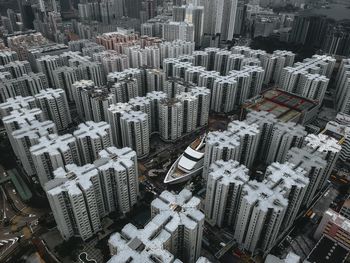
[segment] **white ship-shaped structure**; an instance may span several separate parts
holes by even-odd
[[[205,141],[206,137],[204,134],[202,137],[198,138],[188,146],[184,152],[173,164],[167,174],[164,180],[164,183],[169,184],[176,184],[180,183],[185,182],[192,178],[192,177],[201,173],[203,168],[205,149]]]

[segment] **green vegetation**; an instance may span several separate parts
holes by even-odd
[[[76,258],[79,251],[79,250],[83,249],[83,245],[81,239],[79,238],[73,237],[68,240],[55,247],[55,249],[60,257],[62,258],[69,257],[72,261]]]
[[[2,133],[0,136],[0,153],[1,151],[0,158],[0,162],[4,167],[7,170],[15,167],[16,165],[16,159],[14,154],[9,140],[7,137],[6,133]]]
[[[286,4],[288,5],[275,7],[274,6],[273,11],[276,13],[286,12],[287,13],[294,13],[300,10],[300,8],[298,7],[296,7],[291,4]]]
[[[317,49],[317,48],[308,45],[304,45],[288,43],[279,41],[277,38],[273,37],[256,37],[251,43],[250,47],[253,49],[260,49],[264,50],[269,53],[273,53],[273,51],[278,50],[288,50],[294,52],[296,55],[295,61],[297,62],[309,57],[311,57],[316,53]]]

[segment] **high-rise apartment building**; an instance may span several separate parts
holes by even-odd
[[[50,134],[44,137],[40,137],[37,144],[31,147],[30,150],[33,162],[41,185],[44,187],[45,183],[53,179],[54,177],[54,172],[57,168],[62,167],[68,164],[74,164],[81,165],[81,159],[79,153],[78,146],[75,138],[71,134],[67,134],[60,136],[56,134]]]
[[[190,55],[194,52],[195,48],[195,44],[194,42],[178,40],[174,40],[176,41],[168,42],[164,42],[160,44],[161,54],[161,61],[164,61],[164,59],[169,58],[178,58],[179,56],[188,54]]]
[[[305,84],[305,76],[303,79],[299,76],[303,75],[308,76],[308,74],[320,74],[313,77],[317,79],[320,78],[319,75],[324,76],[329,79],[333,71],[335,64],[335,59],[329,56],[323,55],[315,55],[311,58],[303,59],[303,62],[294,63],[293,67],[289,66],[283,68],[280,75],[279,84],[281,88],[287,90],[288,92],[295,93],[301,95],[304,91],[307,95],[310,89],[313,87]],[[323,97],[323,89],[320,92],[314,91],[311,92],[315,94],[320,94],[319,97]],[[326,81],[325,77],[320,80]]]
[[[122,262],[130,260],[136,262],[143,262],[148,263],[152,262],[154,258],[163,263],[174,263],[174,255],[169,252],[171,249],[171,235],[164,226],[169,218],[170,214],[164,213],[165,214],[160,214],[154,217],[152,221],[145,225],[143,229],[139,229],[130,223],[124,226],[120,233],[112,234],[108,241],[110,252],[112,256],[108,263]],[[138,249],[132,244],[141,245],[145,249]]]
[[[228,58],[227,64],[226,71],[224,74],[224,75],[228,75],[231,70],[241,70],[243,66],[243,64],[245,60],[245,56],[241,54],[232,54],[231,52],[231,54]]]
[[[202,87],[206,87],[207,88],[213,92],[214,83],[216,86],[217,85],[219,84],[216,84],[215,83],[216,79],[220,77],[220,75],[218,72],[214,71],[207,71],[205,72],[204,72],[199,75],[198,86]]]
[[[70,164],[59,168],[54,172],[55,178],[45,184],[45,188],[59,231],[64,239],[68,239],[73,236],[78,236],[85,240],[91,237],[101,229],[101,219],[105,216],[112,212],[128,213],[136,202],[138,194],[138,177],[136,153],[129,148],[118,149],[114,147],[110,147],[100,152],[100,159],[91,164],[80,167],[74,164]]]
[[[343,59],[340,65],[336,79],[336,106],[337,110],[341,112],[346,114],[350,114],[350,94],[349,90],[350,84],[350,59]]]
[[[31,176],[36,174],[36,170],[34,165],[30,151],[30,148],[38,143],[40,138],[48,135],[58,133],[55,124],[51,121],[45,121],[41,122],[37,120],[31,120],[24,124],[17,130],[13,131],[11,137],[15,143],[14,146],[14,152],[16,152],[23,168],[27,175]]]
[[[165,79],[165,75],[164,71],[157,69],[146,69],[146,74],[147,92],[157,91],[161,91],[163,88],[164,83]]]
[[[93,81],[89,80],[84,80],[73,83],[73,97],[75,101],[77,108],[78,113],[81,118],[87,121],[92,120],[96,122],[107,120],[107,110],[109,106],[115,102],[115,97],[109,92],[107,88],[100,88],[94,85]]]
[[[216,112],[227,113],[233,110],[234,110],[236,98],[237,90],[237,81],[233,78],[221,77],[223,78],[218,78],[214,80],[212,91],[211,102],[211,110],[215,111]]]
[[[82,164],[86,164],[91,163],[97,159],[98,159],[98,153],[104,149],[112,146],[112,136],[111,129],[110,125],[105,122],[98,122],[98,123],[91,121],[87,121],[87,122],[79,124],[77,130],[73,134],[77,141],[78,146]]]
[[[200,200],[196,197],[192,197],[192,194],[189,190],[183,189],[177,196],[167,191],[163,191],[158,197],[158,198],[152,201],[151,206],[151,215],[154,219],[157,215],[170,214],[171,220],[166,223],[165,228],[171,235],[171,246],[170,250],[176,257],[185,262],[191,263],[196,261],[200,256],[201,247],[204,223],[204,214],[199,211]]]
[[[280,191],[288,201],[288,205],[286,209],[280,232],[287,230],[291,227],[295,220],[301,207],[306,193],[308,188],[309,182],[309,178],[307,178],[307,172],[301,167],[287,162],[282,164],[277,162],[267,167],[265,174],[265,180],[266,184],[270,186],[273,191],[280,187]]]
[[[242,105],[247,99],[251,98],[260,94],[262,88],[264,76],[264,69],[259,66],[243,66],[242,70],[234,70],[229,72],[230,76],[236,79],[238,88],[237,92],[236,101],[236,105]]]
[[[245,121],[250,124],[257,124],[259,127],[261,135],[260,136],[260,144],[259,144],[257,156],[258,156],[260,160],[264,160],[265,158],[266,153],[268,150],[269,146],[271,143],[274,125],[278,122],[277,118],[272,114],[266,111],[252,111],[247,114],[247,117]]]
[[[196,5],[188,4],[190,5],[185,6],[185,16],[184,21],[193,24],[194,30],[194,41],[197,47],[201,46],[202,39],[204,26],[204,6]]]
[[[27,61],[21,61],[15,60],[17,61],[12,61],[2,67],[0,65],[0,69],[6,71],[10,72],[13,78],[17,78],[29,73],[32,72],[31,66],[29,62]]]
[[[147,156],[149,154],[150,146],[150,139],[149,122],[148,115],[141,111],[128,111],[130,112],[125,112],[121,114],[120,121],[122,139],[123,147],[129,147],[136,151],[137,156],[140,158]]]
[[[301,14],[296,16],[293,25],[290,38],[291,42],[306,45],[317,46],[321,46],[322,40],[326,34],[327,27],[329,23],[327,16],[320,15],[316,14],[312,15],[313,14]]]
[[[205,9],[204,20],[206,21],[204,29],[204,34],[209,36],[210,38],[214,38],[220,35],[220,40],[224,40],[224,41],[233,39],[234,29],[236,16],[237,6],[237,0],[220,0],[216,1],[205,1]]]
[[[160,113],[159,108],[160,103],[162,100],[167,98],[167,96],[164,92],[158,91],[152,91],[154,92],[147,93],[147,98],[149,99],[151,107],[151,118],[150,118],[152,122],[150,128],[152,132],[156,132],[160,131],[160,126],[159,128],[160,122]]]
[[[46,55],[44,56],[42,56],[36,59],[36,66],[38,70],[38,71],[43,73],[47,76],[49,87],[54,87],[55,81],[54,83],[54,78],[53,71],[57,69],[60,65],[61,66],[59,63],[59,57],[55,55],[54,56]]]
[[[198,109],[198,98],[190,93],[191,92],[184,92],[176,96],[177,99],[182,102],[183,106],[183,114],[182,118],[183,120],[183,124],[182,133],[184,133],[185,134],[195,130],[197,125]]]
[[[133,78],[126,78],[121,80],[118,80],[117,84],[116,82],[111,89],[116,98],[116,102],[127,102],[131,99],[141,95],[139,92],[138,84],[137,79]]]
[[[93,89],[95,86],[94,82],[91,80],[81,80],[73,83],[72,88],[72,96],[74,100],[78,114],[80,118],[84,119],[84,109],[82,95],[82,90],[87,89]]]
[[[6,102],[0,104],[0,115],[2,118],[11,114],[12,111],[23,109],[32,109],[37,107],[36,104],[35,99],[31,96],[25,97],[19,96],[15,96],[17,97],[7,99]]]
[[[77,81],[82,79],[86,79],[88,77],[83,78],[82,73],[81,75],[77,67],[71,67],[63,66],[65,67],[60,67],[53,71],[54,85],[55,88],[61,88],[66,91],[67,96],[70,101],[74,101],[72,92],[73,93],[72,88],[73,90],[73,84]]]
[[[239,148],[240,155],[238,161],[242,164],[249,168],[252,168],[255,158],[256,154],[257,154],[260,141],[261,132],[258,124],[249,124],[243,121],[234,121],[228,124],[228,131],[231,132],[240,138],[240,144]]]
[[[209,55],[206,51],[202,51],[198,50],[196,51],[194,51],[193,54],[195,60],[194,62],[194,66],[201,66],[205,68],[207,70],[209,70],[208,66],[209,62]]]
[[[305,148],[298,148],[294,147],[289,150],[286,157],[285,161],[289,163],[293,163],[294,165],[299,166],[304,169],[307,173],[307,177],[309,178],[309,184],[305,194],[304,199],[302,203],[302,207],[303,206],[309,207],[314,197],[316,196],[317,192],[316,190],[320,188],[320,183],[327,165],[327,162],[319,155],[308,152]]]
[[[269,83],[278,81],[283,68],[285,67],[286,62],[286,58],[283,56],[276,55],[272,54],[273,55],[264,56],[263,60],[262,61],[262,67],[263,67],[265,71],[264,84],[269,84]]]
[[[43,112],[45,118],[51,120],[55,123],[58,130],[62,130],[67,129],[72,122],[71,116],[65,91],[62,89],[56,88],[58,89],[52,89],[51,88],[47,89],[41,90],[38,94],[34,95],[35,100],[37,105]]]
[[[184,80],[189,83],[194,83],[192,84],[198,85],[199,81],[199,77],[202,73],[206,72],[205,67],[199,66],[192,66],[188,68],[187,68],[185,72],[185,76]]]
[[[40,92],[44,88],[48,87],[47,79],[45,74],[40,72],[38,73],[32,73],[32,72],[15,79],[7,78],[3,79],[0,83],[0,97],[3,103],[7,99],[12,97],[21,96],[25,97],[34,95]]]
[[[122,72],[113,72],[108,74],[107,77],[108,86],[111,87],[116,83],[121,82],[130,79],[134,81],[136,78],[136,84],[138,88],[138,96],[142,96],[146,94],[146,83],[143,70],[142,69],[134,68],[131,68],[127,69]]]
[[[183,22],[179,22],[169,21],[171,22],[164,23],[163,26],[163,35],[162,37],[168,41],[180,40],[185,41],[193,42],[194,40],[194,27],[192,23]]]
[[[99,159],[94,162],[94,164],[99,171],[101,180],[102,180],[104,186],[103,193],[104,207],[104,212],[99,214],[107,214],[114,211],[124,214],[130,212],[132,208],[137,202],[139,193],[138,172],[137,159],[136,152],[129,148],[125,148],[119,149],[114,147],[110,147],[99,152]]]
[[[236,54],[232,54],[230,51],[226,50],[221,50],[215,53],[214,64],[213,70],[218,72],[222,75],[226,75],[230,70],[232,70],[229,66],[229,57],[233,56]],[[232,58],[231,61],[232,63]]]
[[[335,118],[334,120],[328,122],[325,129],[323,133],[327,134],[331,134],[331,136],[338,140],[340,137],[339,144],[341,144],[341,152],[339,157],[342,162],[347,162],[350,158],[350,128],[349,130],[350,122],[350,115],[343,113],[338,113]]]
[[[74,164],[68,164],[68,165],[60,167],[55,171],[53,180],[45,184],[45,190],[59,231],[63,239],[67,240],[74,236],[79,237],[85,240],[89,239],[95,234],[102,229],[99,211],[99,207],[101,204],[98,199],[101,198],[102,192],[98,171],[94,165],[90,164],[80,167]]]
[[[168,140],[173,141],[181,137],[183,130],[183,121],[184,109],[183,104],[180,100],[175,98],[169,99],[162,99],[159,103],[159,127],[160,135],[164,140]]]
[[[300,125],[293,122],[281,123],[283,122],[279,122],[273,126],[272,131],[271,138],[269,139],[269,143],[268,150],[265,154],[265,162],[268,163],[277,162],[281,162],[284,160],[287,153],[290,148],[294,147],[298,147],[300,148],[303,144],[304,139],[307,134],[304,127]]]
[[[0,53],[0,65],[5,65],[13,61],[14,61],[18,60],[18,56],[16,52],[15,51],[7,50],[1,50]]]
[[[203,170],[203,179],[207,180],[209,168],[211,164],[218,160],[222,160],[226,161],[231,160],[239,160],[240,156],[240,139],[241,138],[229,131],[224,131],[222,132],[217,131],[208,133],[206,140],[205,153],[204,163]]]
[[[86,120],[92,120],[98,122],[107,120],[107,110],[109,106],[116,102],[115,97],[107,89],[103,88],[96,88],[91,89],[84,89],[81,94],[83,102],[84,114]]]
[[[302,74],[301,73],[298,87],[296,93],[301,95],[303,97],[313,100],[318,101],[321,105],[322,103],[328,86],[329,80],[326,76],[325,76],[317,74]]]
[[[180,263],[182,262],[173,255],[179,255],[184,245],[181,239],[182,235],[178,238],[174,237],[177,233],[172,226],[177,226],[180,222],[177,221],[178,217],[171,211],[166,211],[154,216],[142,229],[138,228],[130,223],[124,226],[120,233],[112,234],[108,241],[109,249],[112,257],[107,263],[112,263],[128,261],[151,263],[155,261],[155,260],[164,263]],[[210,263],[210,261],[203,257],[199,257],[197,261],[192,261],[191,257],[190,261],[186,260],[183,262]],[[176,245],[181,248],[177,250]],[[189,220],[186,220],[186,226]]]
[[[127,103],[115,103],[117,104],[112,104],[108,109],[108,123],[110,124],[112,133],[113,143],[116,147],[121,148],[123,145],[122,136],[121,121],[120,119],[123,113],[126,113],[132,111],[133,109],[131,105]]]
[[[106,73],[118,71],[120,72],[128,68],[129,68],[129,61],[127,56],[123,54],[117,54],[119,55],[108,56],[104,56],[102,59],[102,63],[104,70]]]
[[[146,96],[144,97],[136,97],[129,100],[128,104],[131,105],[133,110],[135,111],[139,111],[143,112],[147,114],[149,129],[150,135],[152,132],[152,107],[151,100]]]
[[[323,134],[313,135],[315,134],[309,134],[304,140],[304,148],[308,151],[315,155],[320,155],[327,163],[327,165],[318,186],[317,190],[322,189],[325,185],[328,179],[331,174],[340,154],[341,147],[335,139]]]
[[[24,126],[28,124],[29,122],[36,121],[43,122],[45,119],[43,113],[40,109],[36,108],[35,108],[28,110],[24,108],[12,111],[10,115],[3,117],[2,120],[3,123],[8,137],[13,150],[17,157],[18,159],[20,155],[17,151],[16,143],[12,135],[12,133],[16,130],[20,129]]]
[[[272,190],[267,184],[255,181],[250,181],[243,186],[240,208],[237,214],[237,217],[234,237],[241,247],[254,254],[260,249],[260,250],[264,252],[271,248],[277,238],[288,204],[288,199],[283,196],[283,194],[278,191]]]
[[[195,116],[196,127],[202,127],[208,125],[209,121],[209,114],[210,106],[211,92],[210,90],[204,87],[193,87],[195,88],[191,88],[190,93],[198,99],[198,105],[197,116]]]
[[[228,227],[233,228],[236,223],[237,212],[239,209],[240,204],[242,187],[249,181],[248,170],[245,166],[239,164],[237,161],[231,160],[226,161],[218,160],[210,165],[208,173],[205,206],[205,212],[206,218],[211,225],[216,225],[220,227]]]

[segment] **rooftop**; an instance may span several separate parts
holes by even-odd
[[[73,83],[73,87],[78,88],[93,87],[95,86],[94,82],[91,80],[79,80],[81,81],[77,81]]]
[[[39,138],[38,143],[30,148],[30,151],[32,155],[40,155],[46,153],[50,155],[60,155],[65,152],[71,149],[71,144],[75,144],[76,140],[71,134],[66,134],[59,136],[56,134],[50,134],[46,136]]]
[[[333,210],[329,208],[324,214],[324,218],[326,218],[327,222],[330,222],[336,225],[344,231],[348,233],[350,233],[350,220],[341,215]]]
[[[198,86],[194,87],[189,91],[195,96],[199,96],[204,95],[210,96],[211,92],[210,89],[209,89],[205,87],[196,87]]]
[[[263,94],[249,100],[243,105],[243,108],[249,111],[266,111],[271,113],[275,115],[280,121],[287,122],[296,119],[301,116],[305,113],[312,110],[318,106],[317,102],[289,93],[288,92],[276,89],[271,89],[263,92]]]
[[[147,121],[148,123],[148,115],[145,113],[141,111],[130,111],[128,112],[124,112],[121,117],[121,119],[126,121],[128,122],[132,122]]]
[[[225,131],[221,132],[219,131],[215,131],[213,132],[209,132],[206,139],[206,143],[207,145],[211,145],[218,148],[222,148],[226,147],[231,148],[238,148],[240,145],[240,138],[236,135],[229,131]]]
[[[99,155],[100,159],[97,159],[94,163],[95,166],[100,170],[107,170],[112,168],[113,169],[119,171],[124,171],[131,168],[136,166],[137,161],[136,152],[132,150],[133,149],[127,147],[119,149],[115,147],[109,147],[99,152]]]
[[[350,252],[346,249],[340,244],[325,236],[323,236],[318,242],[306,259],[304,262],[307,263],[344,263]]]
[[[118,103],[110,105],[109,109],[108,107],[108,112],[110,112],[112,114],[120,114],[125,112],[132,111],[132,106],[128,103]]]
[[[297,124],[293,122],[278,122],[275,126],[274,128],[278,129],[280,132],[287,133],[291,136],[305,137],[309,134],[305,131],[305,127],[301,125]]]
[[[41,100],[39,99],[44,99],[59,98],[63,96],[65,96],[65,91],[63,89],[59,88],[54,89],[50,88],[49,88],[41,90],[38,94],[35,94],[34,96],[35,98]]]
[[[133,76],[137,74],[141,74],[141,70],[136,68],[130,68],[125,70],[121,72],[112,72],[107,75],[107,78],[108,82],[116,82],[120,79],[122,79],[128,77]]]
[[[54,180],[50,181],[45,184],[45,189],[49,195],[56,195],[62,192],[67,192],[71,196],[82,194],[82,190],[86,189],[86,190],[92,187],[91,177],[98,176],[98,171],[93,164],[87,164],[83,166],[78,166],[75,164],[69,164],[64,167],[60,167],[54,171]]]
[[[245,121],[250,124],[257,124],[260,126],[264,123],[269,123],[273,124],[278,122],[278,121],[275,115],[269,112],[265,111],[252,111],[248,113]]]
[[[32,121],[31,121],[26,125],[24,125],[19,129],[13,132],[12,135],[15,138],[22,138],[26,137],[32,140],[36,139],[37,140],[41,137],[45,136],[51,133],[56,132],[56,128],[55,124],[51,121],[46,121],[40,122],[36,120]]]
[[[79,124],[78,129],[72,134],[77,138],[91,137],[92,139],[99,138],[106,136],[110,133],[110,125],[105,122],[98,122],[98,123],[91,121],[87,121],[87,122]]]
[[[277,162],[270,164],[267,169],[265,175],[265,179],[272,189],[276,187],[280,187],[288,191],[294,186],[299,188],[303,188],[307,187],[309,183],[309,179],[307,176],[307,172],[303,168],[291,163],[287,162],[282,164]]]
[[[159,100],[167,98],[167,96],[164,92],[160,91],[154,91],[147,93],[147,96],[146,94],[147,98],[149,98],[151,100]]]
[[[294,147],[288,151],[286,159],[289,163],[294,163],[292,164],[298,165],[305,169],[309,171],[312,167],[314,167],[318,169],[323,169],[327,166],[327,162],[322,158],[318,155],[316,155],[310,152],[307,149]]]
[[[142,229],[138,229],[133,225],[129,223],[122,229],[121,233],[116,233],[111,236],[108,241],[112,254],[115,254],[107,263],[122,262],[127,262],[131,261],[137,263],[152,263],[156,262],[169,263],[173,262],[174,256],[168,251],[164,249],[164,244],[171,238],[171,234],[164,229],[163,227],[169,217],[162,214],[155,217]]]
[[[162,105],[169,107],[173,106],[177,106],[182,105],[180,100],[176,98],[165,98],[161,100],[160,103]]]
[[[16,110],[23,108],[29,109],[34,108],[36,106],[34,97],[30,96],[27,97],[17,96],[16,97],[7,99],[6,102],[0,104],[0,109],[2,117],[3,117],[10,114],[11,111]]]
[[[26,124],[31,121],[38,120],[42,120],[43,118],[43,114],[41,110],[37,108],[34,108],[29,110],[25,109],[21,109],[15,110],[10,113],[10,115],[4,117],[2,120],[4,124],[16,123],[19,126]]]
[[[195,229],[198,222],[204,220],[204,215],[199,209],[200,199],[196,197],[192,197],[192,193],[187,189],[183,189],[178,195],[176,195],[168,191],[164,191],[160,194],[158,198],[152,201],[151,206],[152,208],[156,208],[160,214],[169,213],[171,214],[171,220],[166,224],[165,229],[169,231],[169,232],[173,232],[177,229],[179,225],[183,225],[187,228],[191,229]]]
[[[240,137],[248,135],[251,136],[258,136],[260,133],[259,125],[254,123],[255,124],[248,124],[247,122],[243,121],[237,121],[237,120],[228,124],[228,128],[227,130],[231,132]]]
[[[250,76],[250,73],[253,72],[259,72],[263,73],[264,71],[264,69],[262,67],[258,66],[252,66],[246,65],[248,66],[244,66],[242,70],[233,70],[229,72],[229,75],[233,77],[245,77]],[[255,60],[246,60],[247,64],[248,62],[252,62]]]
[[[237,161],[231,160],[226,161],[220,160],[218,160],[210,165],[209,172],[209,177],[211,177],[215,180],[220,180],[221,184],[228,185],[232,183],[236,185],[242,185],[249,181],[249,174],[248,176],[249,170],[244,165],[240,165]]]
[[[288,199],[283,196],[280,192],[272,190],[266,183],[254,181],[250,181],[244,185],[242,190],[243,196],[246,202],[257,207],[261,210],[266,212],[268,209],[272,209],[280,211],[286,209],[288,205]]]
[[[307,146],[320,152],[330,152],[337,153],[341,151],[341,145],[339,145],[337,140],[326,135],[322,134],[314,135],[316,134],[309,134],[309,135],[305,137],[304,141],[306,145]]]
[[[150,103],[150,99],[146,96],[142,97],[135,97],[130,99],[128,103],[133,107],[144,107],[145,105],[149,105]]]

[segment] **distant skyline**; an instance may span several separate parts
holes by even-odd
[[[19,10],[18,6],[17,1],[11,0],[0,0],[0,4],[3,8],[0,9],[1,16],[2,15],[6,15],[7,8],[8,9],[12,9],[17,12],[19,12]]]
[[[329,6],[332,8],[319,8],[305,11],[306,14],[316,14],[325,15],[328,17],[337,21],[346,20],[344,19],[349,19],[350,15],[350,8],[344,8],[344,5],[342,4],[333,4]],[[350,6],[350,2],[349,0],[349,4]]]

